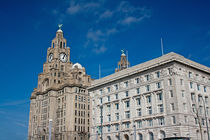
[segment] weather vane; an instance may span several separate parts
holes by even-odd
[[[58,24],[59,29],[61,30],[61,28],[63,24]]]
[[[122,54],[124,54],[124,50],[123,49],[121,50]]]

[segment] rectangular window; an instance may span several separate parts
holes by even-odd
[[[157,99],[160,101],[162,101],[162,93],[157,93]]]
[[[101,96],[103,94],[103,90],[101,89],[99,91]]]
[[[115,94],[115,99],[118,99],[118,94]]]
[[[136,93],[139,94],[140,94],[140,88],[136,88]]]
[[[169,91],[170,97],[173,97],[173,91],[171,90]]]
[[[160,72],[158,72],[160,71],[156,72],[156,77],[159,78],[160,76]]]
[[[180,79],[180,85],[183,85],[183,79]]]
[[[141,109],[137,109],[137,116],[141,116]]]
[[[128,91],[125,92],[127,98],[129,95]]]
[[[174,103],[169,104],[171,105],[171,111],[174,111],[175,109]]]
[[[195,101],[195,93],[191,93],[191,100],[194,101]]]
[[[200,85],[198,83],[197,85],[197,89],[199,92],[200,88]]]
[[[150,76],[148,75],[145,76],[147,82],[148,81],[150,80]]]
[[[119,129],[119,125],[117,123],[115,126],[115,130],[118,131]]]
[[[103,102],[103,98],[100,98],[100,104],[104,103]]]
[[[130,107],[130,101],[125,101],[125,107],[128,108]]]
[[[138,98],[136,99],[137,105],[141,105],[141,98]]]
[[[107,131],[110,132],[110,125],[107,126]]]
[[[137,121],[137,128],[142,128],[142,121]]]
[[[130,111],[125,111],[125,118],[128,119],[130,118]]]
[[[205,103],[208,104],[208,98],[209,97],[205,96]]]
[[[115,90],[118,90],[118,85],[115,85]]]
[[[192,72],[189,72],[189,75],[188,75],[190,79],[192,76]]]
[[[158,105],[158,107],[159,113],[163,113],[164,111],[163,104],[162,104]]]
[[[130,123],[128,122],[126,123],[125,124],[125,128],[130,128]]]
[[[156,87],[157,89],[161,88],[161,83],[159,81],[157,84],[156,82]]]
[[[150,116],[152,113],[152,107],[150,106],[151,107],[147,107],[147,111]]]
[[[185,97],[185,93],[183,89],[181,92],[182,97]]]
[[[158,122],[160,126],[163,126],[165,124],[164,119],[163,117],[159,118],[158,117]]]
[[[107,86],[107,91],[110,92],[111,91],[109,86],[108,88]]]
[[[128,87],[128,81],[126,81],[125,83],[124,81],[124,86],[127,87]]]
[[[117,120],[119,120],[119,113],[115,113],[116,119]]]
[[[176,120],[175,116],[172,116],[172,124],[176,124]]]
[[[110,114],[108,115],[107,116],[109,123],[111,120],[111,115]]]
[[[193,86],[193,83],[191,81],[190,83],[190,87],[192,90]]]
[[[110,111],[111,111],[111,106],[109,105],[107,105],[107,110]]]
[[[147,96],[146,97],[147,103],[151,103],[151,95]]]
[[[146,87],[146,91],[149,92],[150,90],[150,85],[147,85]]]
[[[119,110],[119,103],[117,103],[115,104],[116,110]]]
[[[204,86],[204,92],[208,91],[206,90],[206,86]]]
[[[153,122],[152,119],[148,119],[150,120],[147,120],[148,126],[153,126]]]
[[[110,101],[110,96],[107,96],[107,100]]]
[[[135,81],[137,85],[139,82],[139,78],[136,78]]]
[[[168,85],[172,85],[172,80],[170,79],[168,79]]]

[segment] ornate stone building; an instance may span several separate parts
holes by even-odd
[[[119,65],[124,64],[122,69],[119,66],[115,73],[98,80],[93,81],[88,89],[91,97],[92,107],[92,113],[91,140],[98,139],[102,136],[104,140],[127,140],[136,138],[138,140],[157,140],[170,137],[185,137],[192,138],[192,140],[207,140],[207,125],[210,126],[210,68],[185,58],[182,56],[175,53],[170,53],[152,60],[129,68],[124,67],[127,63],[125,54],[122,54]],[[205,119],[205,113],[207,117]]]
[[[85,68],[78,63],[74,64],[70,61],[70,49],[67,45],[66,39],[63,36],[63,32],[60,28],[56,33],[56,37],[52,40],[51,47],[48,48],[46,61],[43,66],[43,72],[38,75],[38,86],[34,90],[31,95],[30,112],[29,122],[28,137],[29,140],[46,140],[49,138],[49,134],[51,134],[51,140],[84,140],[88,139],[89,135],[90,113],[90,99],[88,93],[87,88],[90,84],[91,80],[90,76],[86,74]]]

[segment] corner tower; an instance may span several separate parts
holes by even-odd
[[[47,50],[46,62],[43,65],[43,72],[38,75],[38,83],[37,88],[34,89],[31,95],[30,112],[29,120],[28,137],[29,140],[39,140],[37,139],[47,140],[51,133],[51,140],[57,140],[81,139],[85,140],[88,139],[89,134],[90,112],[90,99],[88,93],[86,89],[90,84],[91,80],[90,76],[86,74],[86,70],[81,64],[77,63],[73,64],[70,60],[70,49],[67,45],[67,42],[63,35],[63,32],[60,25],[58,30],[57,30],[55,38],[52,40],[51,45]]]
[[[121,50],[121,52],[122,52],[120,61],[118,63],[118,68],[115,69],[115,72],[117,72],[124,69],[128,68],[130,65],[130,64],[127,59],[127,57],[124,52],[124,50]]]

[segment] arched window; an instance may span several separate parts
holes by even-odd
[[[137,140],[143,140],[143,136],[140,132],[138,135],[139,139]]]
[[[111,137],[109,136],[107,136],[107,140],[111,140]]]
[[[60,42],[60,48],[62,48],[62,42]]]
[[[149,132],[149,140],[154,140],[154,136],[152,132]]]
[[[164,131],[160,131],[160,139],[166,138],[165,137],[165,132]]]

